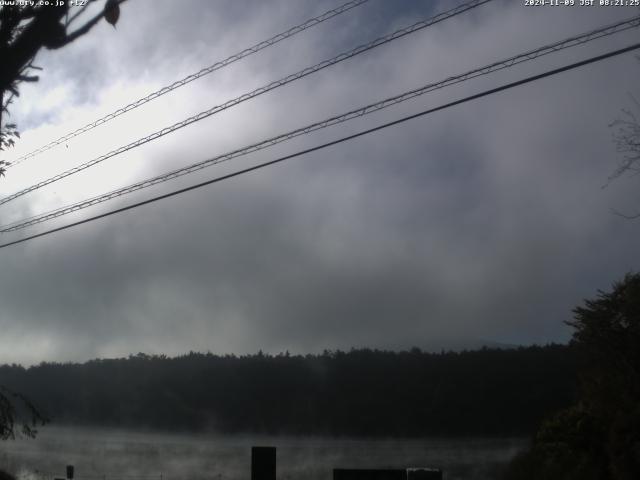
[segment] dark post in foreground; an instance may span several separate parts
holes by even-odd
[[[443,480],[442,471],[438,469],[424,468],[409,468],[405,469],[333,469],[333,480]]]
[[[406,480],[407,478],[405,469],[333,469],[333,480]]]
[[[276,447],[252,447],[251,460],[251,480],[276,480]]]

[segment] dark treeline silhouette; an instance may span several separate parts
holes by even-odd
[[[425,353],[416,348],[409,351],[394,352],[365,349],[301,356],[285,354],[276,355],[224,356],[194,353],[173,358],[140,354],[121,359],[94,360],[81,364],[44,363],[27,369],[13,364],[0,367],[0,383],[25,393],[57,424],[155,428],[166,430],[376,436],[477,435],[514,435],[531,433],[544,417],[571,404],[575,400],[577,359],[571,347],[558,345],[505,350],[493,349],[459,352]]]

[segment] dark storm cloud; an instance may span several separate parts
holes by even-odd
[[[600,189],[616,162],[608,126],[637,84],[638,65],[628,56],[456,108],[250,175],[0,252],[1,361],[36,361],[122,355],[139,351],[176,354],[193,349],[217,352],[305,351],[362,346],[390,348],[430,347],[479,339],[523,343],[567,340],[569,332],[562,322],[578,302],[637,266],[638,224],[609,214],[609,207],[633,207],[635,183],[623,181]],[[65,195],[84,185],[99,193],[109,173],[118,185],[202,159],[360,105],[633,14],[612,10],[540,11],[509,2],[499,2],[245,104],[100,167],[100,173],[56,188]],[[106,113],[118,105],[104,105],[105,99],[136,94],[144,85],[152,90],[328,8],[333,2],[182,2],[127,2],[117,33],[105,25],[77,45],[41,58],[54,87],[82,78],[77,88],[64,94],[69,108]],[[122,136],[137,137],[367,40],[377,33],[421,19],[414,2],[383,2],[372,3],[261,55],[204,79],[130,115],[131,120],[93,134],[79,152],[99,154]],[[634,32],[495,77],[479,80],[292,143],[176,182],[182,186],[395,118],[515,78],[628,43]],[[64,108],[52,115],[35,102],[18,107],[24,124],[47,128],[45,119],[69,115]],[[62,201],[45,188],[36,198],[38,207]],[[134,196],[139,199],[177,187],[168,185]],[[44,82],[28,93],[46,96]],[[14,209],[35,207],[35,200],[25,200]],[[453,6],[442,1],[437,10]]]

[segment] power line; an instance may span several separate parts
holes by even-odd
[[[359,117],[370,114],[427,93],[526,62],[554,52],[569,48],[640,26],[640,15],[580,35],[571,37],[470,71],[463,74],[450,77],[442,81],[428,84],[419,88],[374,103],[297,129],[221,155],[178,169],[66,206],[0,227],[0,234],[19,230],[125,195],[206,168],[210,166],[258,151],[303,135]]]
[[[0,245],[0,249],[24,242],[87,223],[174,196],[228,179],[310,153],[354,139],[414,119],[496,93],[529,83],[554,75],[632,51],[640,48],[640,43],[636,43],[627,47],[558,68],[497,87],[433,108],[411,115],[329,142],[266,162],[238,171],[168,193],[127,206],[43,232]]]
[[[9,168],[15,166],[73,138],[91,130],[125,113],[143,105],[191,82],[276,44],[284,40],[348,11],[365,3],[370,0],[352,0],[336,8],[310,19],[303,23],[271,37],[198,71],[188,76],[114,111],[47,144],[20,157],[10,164]]]
[[[15,199],[95,165],[115,156],[157,139],[248,100],[290,83],[365,52],[403,37],[487,3],[492,0],[474,0],[450,10],[384,36],[346,52],[290,75],[247,93],[167,127],[153,133],[101,156],[93,159],[33,185],[1,199],[0,206]]]

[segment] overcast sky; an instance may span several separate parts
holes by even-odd
[[[0,362],[78,361],[141,352],[175,355],[193,350],[217,353],[308,352],[355,347],[434,349],[491,342],[526,344],[568,341],[571,309],[639,266],[640,220],[630,221],[610,213],[612,208],[629,214],[640,210],[639,178],[624,178],[602,188],[620,160],[608,125],[632,105],[630,94],[639,95],[640,61],[628,54],[453,108],[243,176],[72,229],[0,250]],[[525,7],[523,1],[495,1],[247,102],[0,207],[2,225],[201,160],[434,81],[640,13],[637,8]],[[40,53],[36,63],[44,69],[39,83],[24,86],[11,112],[23,135],[18,147],[2,155],[9,161],[140,97],[339,4],[341,0],[131,0],[124,5],[116,30],[105,22],[64,50]],[[10,170],[0,182],[1,197],[262,85],[460,3],[451,1],[371,0],[367,4],[195,82]],[[1,235],[3,243],[312,146],[504,83],[638,41],[636,29],[428,95],[366,117],[270,148],[18,233]]]

